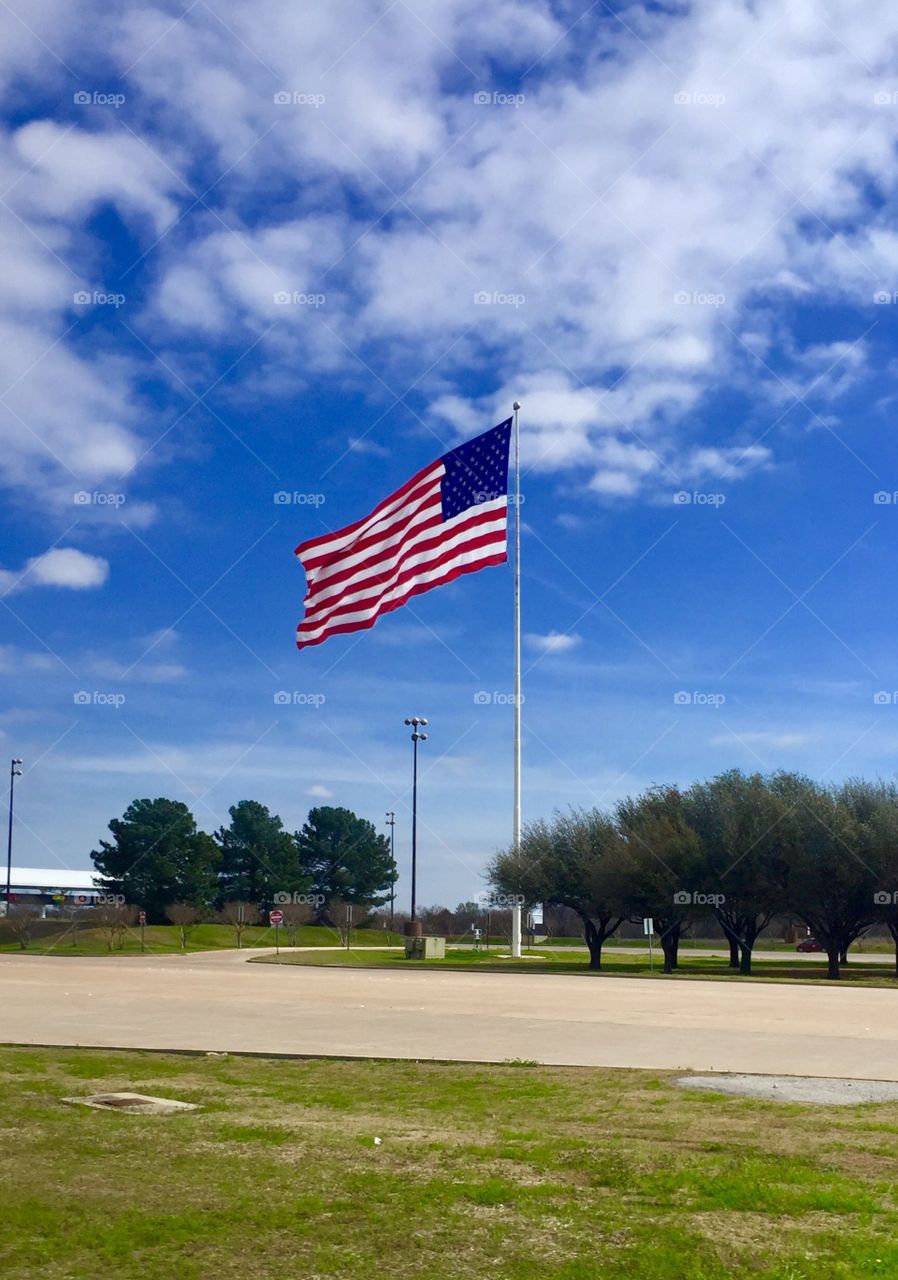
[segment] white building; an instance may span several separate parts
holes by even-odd
[[[42,908],[42,913],[55,907],[92,906],[103,891],[99,885],[94,871],[12,866],[11,870],[10,897],[12,902],[24,903]],[[0,914],[6,914],[6,881],[5,868],[0,871]]]

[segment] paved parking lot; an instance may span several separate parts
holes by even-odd
[[[0,955],[0,1040],[6,1042],[486,1061],[525,1058],[547,1063],[832,1076],[898,1081],[898,990],[684,980],[656,981],[595,976],[364,970],[251,964],[245,951],[157,957],[76,958]]]

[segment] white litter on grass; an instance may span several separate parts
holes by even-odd
[[[129,1114],[169,1114],[199,1109],[198,1105],[175,1100],[151,1096],[130,1092],[116,1092],[91,1095],[84,1097],[71,1097],[62,1099],[66,1103],[85,1106],[95,1109],[119,1111]]]
[[[735,1074],[690,1075],[677,1078],[673,1083],[683,1088],[768,1100],[826,1105],[854,1105],[894,1101],[898,1100],[898,1082],[815,1077]]]
[[[382,1145],[382,1137],[374,1137],[373,1141],[375,1146]]]

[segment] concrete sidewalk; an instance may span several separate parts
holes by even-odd
[[[898,1080],[898,993],[881,989],[706,982],[695,980],[648,981],[594,976],[367,970],[250,964],[255,949],[158,957],[80,958],[0,955],[0,1040],[5,1042],[486,1061],[523,1058],[558,1064],[776,1073]]]

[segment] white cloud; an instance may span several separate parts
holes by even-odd
[[[0,585],[5,593],[37,586],[51,586],[82,590],[103,586],[108,576],[110,566],[104,558],[82,552],[74,548],[57,547],[28,560],[20,571],[0,570]]]
[[[569,652],[577,647],[583,642],[581,636],[552,631],[547,634],[527,633],[524,638],[527,645],[532,649],[540,653],[557,654]]]
[[[106,50],[122,72],[129,114],[86,104],[75,123],[34,120],[0,140],[0,177],[11,192],[0,321],[0,393],[11,384],[0,465],[5,480],[51,501],[68,472],[97,479],[131,470],[143,452],[139,394],[144,359],[112,365],[64,334],[73,289],[97,286],[98,244],[84,232],[88,217],[111,204],[143,250],[162,237],[151,261],[157,278],[146,311],[127,314],[157,344],[202,355],[265,335],[256,356],[236,373],[276,392],[313,374],[338,372],[347,386],[417,385],[449,432],[470,434],[522,399],[525,468],[582,472],[584,485],[613,498],[653,494],[674,481],[722,473],[736,479],[773,461],[744,449],[742,423],[708,432],[698,412],[704,394],[739,384],[785,400],[787,389],[753,360],[735,335],[749,335],[795,391],[831,400],[870,374],[865,346],[803,351],[770,325],[768,310],[803,302],[871,304],[876,287],[895,290],[898,240],[890,222],[898,171],[894,151],[896,108],[873,101],[898,53],[898,36],[888,0],[830,0],[825,16],[814,7],[712,0],[690,7],[630,6],[625,23],[588,11],[571,34],[548,0],[427,0],[377,9],[367,0],[336,0],[299,20],[290,0],[194,5],[178,19],[135,2],[81,7],[80,22],[53,0],[35,0],[28,13],[36,41],[7,13],[0,24],[20,76],[56,85],[61,57],[78,62],[86,42]],[[494,91],[527,68],[520,103],[497,102]],[[278,293],[326,295],[325,304],[274,303]],[[471,400],[472,377],[493,385],[494,394]],[[193,202],[214,182],[208,208]]]
[[[329,799],[333,797],[333,792],[327,787],[321,784],[314,784],[306,790],[305,794],[311,798]]]

